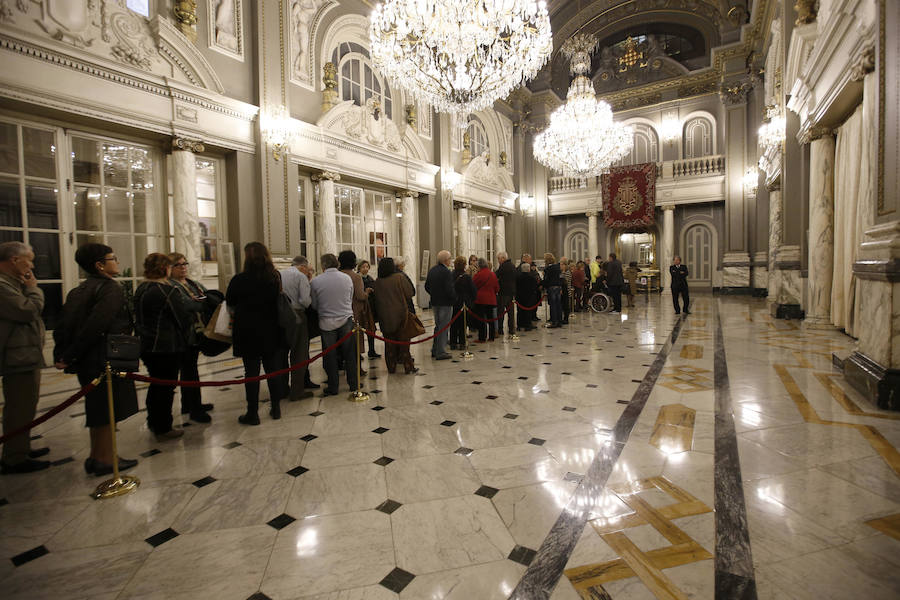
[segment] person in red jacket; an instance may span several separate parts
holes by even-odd
[[[475,310],[482,319],[488,319],[497,305],[497,295],[499,291],[499,282],[497,276],[489,267],[485,259],[479,258],[477,264],[478,270],[473,277],[476,290]],[[479,321],[478,330],[478,343],[486,342],[487,332],[490,331],[490,340],[494,341],[494,329],[487,323]]]

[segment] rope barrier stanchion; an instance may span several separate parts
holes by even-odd
[[[348,399],[349,401],[358,403],[367,402],[370,398],[369,394],[361,390],[361,364],[360,353],[361,349],[360,344],[361,334],[363,330],[355,319],[353,331],[355,344],[354,352],[356,356],[357,380],[357,389],[349,394]]]
[[[120,475],[118,461],[117,442],[112,379],[113,373],[109,362],[107,362],[105,369],[110,430],[111,434],[113,478],[100,483],[92,495],[95,499],[106,499],[126,494],[136,489],[140,484],[140,480],[132,475]]]
[[[461,357],[464,359],[472,359],[475,355],[469,351],[468,335],[467,318],[467,314],[469,310],[467,306],[463,303],[463,307],[461,310],[463,314],[463,320],[464,348]]]

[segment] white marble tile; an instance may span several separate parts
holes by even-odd
[[[381,437],[377,434],[371,433],[352,433],[350,434],[332,435],[320,437],[309,442],[303,455],[302,466],[311,469],[317,469],[336,466],[369,463],[383,456]]]
[[[3,557],[8,558],[31,549],[44,543],[91,507],[92,501],[85,496],[81,498],[72,498],[55,501],[25,502],[10,504],[0,508],[0,548]]]
[[[477,474],[464,456],[452,454],[396,460],[385,467],[388,497],[402,503],[417,502],[472,494],[482,485]]]
[[[486,418],[480,420],[459,422],[454,429],[460,446],[475,449],[516,445],[525,443],[533,436],[521,425],[517,421],[503,418]]]
[[[395,459],[420,457],[451,453],[460,447],[461,443],[453,429],[438,425],[427,426],[427,427],[392,429],[382,435],[383,448],[385,455]]]
[[[159,546],[153,551],[122,592],[123,597],[138,599],[161,598],[185,599],[201,597],[230,598],[246,598],[258,589],[275,540],[276,531],[265,525],[250,527],[181,535]]]
[[[470,455],[469,459],[482,482],[486,485],[500,489],[547,481],[560,481],[566,473],[565,469],[542,447],[530,444],[477,450]]]
[[[874,455],[875,451],[856,429],[809,423],[759,430],[742,434],[742,438],[762,445],[808,467],[861,458]]]
[[[492,498],[492,502],[517,544],[533,549],[538,549],[565,507],[577,485],[575,482],[547,482],[545,483],[518,487],[502,490]]]
[[[505,600],[511,594],[526,567],[508,560],[501,560],[482,564],[417,576],[400,595],[401,600],[439,599],[444,600]]]
[[[245,477],[253,475],[276,473],[283,473],[301,464],[301,459],[307,443],[296,439],[280,438],[276,439],[249,441],[227,451],[213,470],[210,475],[218,479],[227,479]]]
[[[294,482],[292,477],[283,473],[275,473],[236,479],[229,479],[214,482],[197,490],[172,527],[180,533],[206,532],[221,529],[230,529],[263,524],[285,512],[285,506]]]
[[[300,597],[284,596],[285,600],[397,600],[400,596],[380,585],[372,585],[363,587],[309,596],[305,595]]]
[[[279,532],[260,590],[273,598],[294,597],[300,589],[307,595],[324,594],[354,587],[370,586],[382,580],[395,566],[394,550],[391,534],[391,518],[377,510],[307,518],[293,523]]]
[[[328,410],[322,415],[316,417],[311,433],[318,436],[370,432],[379,426],[379,416],[376,411],[372,411],[368,406],[356,405],[354,410],[335,412]]]
[[[388,498],[385,483],[385,468],[370,463],[312,470],[297,477],[284,512],[298,519],[307,517],[370,510],[378,506]]]
[[[147,458],[142,458],[137,466],[128,473],[137,477],[143,482],[165,480],[169,481],[192,482],[207,476],[211,473],[222,458],[228,451],[220,447],[183,451],[163,447],[161,453]]]
[[[514,541],[488,499],[473,495],[405,505],[392,514],[393,538],[399,567],[416,574],[425,574],[505,559],[515,546]]]
[[[296,439],[310,433],[316,418],[307,415],[293,416],[276,420],[268,419],[266,405],[262,405],[260,412],[261,426],[242,426],[241,435],[235,439],[242,443],[263,439],[284,438]],[[291,403],[283,403],[287,407]]]

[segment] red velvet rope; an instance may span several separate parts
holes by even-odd
[[[495,322],[502,319],[511,309],[513,302],[509,302],[511,303],[496,317],[491,318],[487,319],[481,317],[466,306],[466,311],[473,317],[477,320],[486,323]]]
[[[92,382],[86,385],[73,395],[28,424],[0,437],[0,444],[4,443],[15,436],[20,435],[45,422],[54,416],[58,414],[73,404],[95,388],[99,383],[102,378],[99,377]]]
[[[462,313],[464,309],[460,309],[447,324],[447,325],[432,335],[415,341],[409,340],[402,341],[400,340],[393,340],[379,336],[372,330],[364,330],[366,334],[381,341],[395,345],[412,345],[422,343],[430,340],[440,335],[448,329],[459,317]]]
[[[264,380],[284,375],[304,367],[334,350],[354,334],[356,330],[351,330],[331,346],[311,358],[288,367],[274,372],[248,378],[220,381],[203,382],[199,381],[164,380],[133,373],[117,374],[127,379],[163,385],[187,387],[213,387],[229,385],[236,385]]]
[[[529,311],[537,309],[540,305],[542,301],[547,297],[545,296],[544,296],[536,304],[530,307],[525,307],[521,305],[518,301],[514,301],[517,306],[520,310]]]

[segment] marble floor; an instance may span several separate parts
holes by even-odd
[[[78,403],[33,431],[36,446],[50,445],[54,467],[41,473],[0,477],[0,597],[7,599],[152,599],[280,600],[712,598],[819,599],[837,598],[896,599],[900,592],[900,414],[879,411],[851,390],[832,365],[832,353],[847,354],[854,344],[848,336],[769,318],[765,299],[698,296],[691,316],[676,317],[667,297],[644,299],[621,315],[574,315],[568,326],[473,346],[474,359],[431,362],[428,344],[413,347],[420,373],[388,376],[382,361],[366,361],[369,403],[350,403],[344,395],[285,404],[280,422],[262,413],[261,427],[241,427],[242,388],[205,389],[203,398],[216,404],[211,425],[189,424],[180,440],[157,443],[147,430],[143,412],[120,424],[120,455],[141,459],[132,473],[142,480],[136,493],[98,502],[87,496],[98,482],[82,471],[88,441]],[[73,378],[47,370],[40,410],[46,411],[75,389]],[[226,379],[241,375],[237,361],[225,356],[204,363],[203,379]],[[321,366],[314,366],[313,380],[323,380]]]

